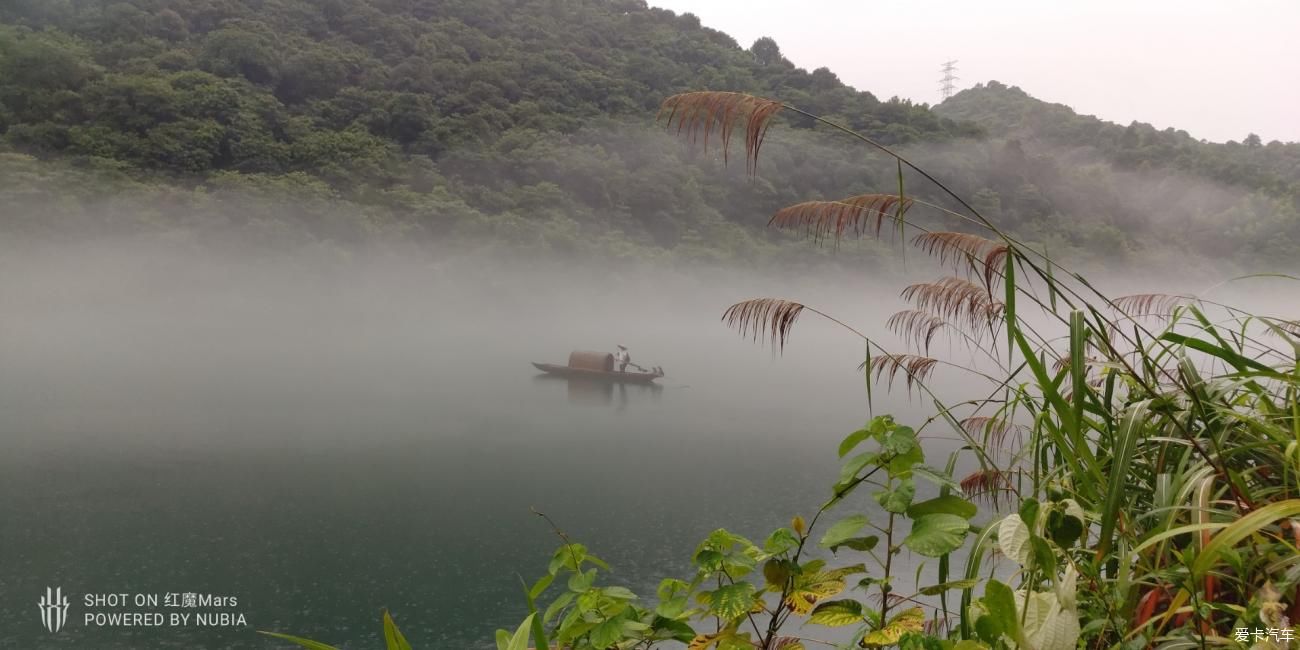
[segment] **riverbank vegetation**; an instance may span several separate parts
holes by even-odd
[[[1291,314],[1252,314],[1187,295],[1104,296],[1086,279],[1008,233],[954,192],[954,210],[914,198],[910,187],[924,182],[949,192],[935,177],[863,134],[843,128],[895,171],[895,183],[881,193],[802,203],[776,213],[769,224],[828,240],[895,233],[954,273],[902,290],[914,307],[888,318],[906,349],[890,349],[863,336],[867,356],[860,367],[871,386],[913,391],[934,405],[932,416],[909,427],[882,414],[845,438],[838,451],[844,466],[822,507],[755,542],[720,528],[700,544],[692,558],[695,574],[663,581],[653,599],[599,581],[606,564],[556,528],[563,541],[543,578],[523,588],[529,614],[517,629],[498,632],[498,648],[649,648],[674,640],[694,650],[832,647],[816,630],[844,627],[853,646],[938,650],[990,648],[1285,647],[1285,643],[1254,632],[1287,630],[1300,612],[1300,325]],[[773,100],[733,93],[699,92],[672,96],[660,117],[689,140],[744,141],[745,164],[752,172],[775,114],[801,110]],[[760,298],[732,305],[722,319],[742,334],[784,349],[800,316],[822,317],[858,332],[817,307],[782,298]],[[942,401],[928,386],[935,372],[968,371],[988,384],[961,401]],[[902,553],[933,559],[937,579],[905,589],[894,559]],[[926,459],[924,436],[957,437],[962,447],[948,459]],[[984,355],[980,365],[930,354],[937,338]],[[964,222],[963,232],[933,229],[935,214]],[[936,497],[918,500],[918,483],[935,485]]]

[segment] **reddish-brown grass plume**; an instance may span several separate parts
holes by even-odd
[[[779,299],[763,298],[750,300],[732,305],[723,313],[722,320],[727,326],[739,331],[741,335],[751,337],[757,341],[761,335],[766,333],[775,347],[782,350],[798,317],[805,308],[803,304]]]
[[[671,96],[663,102],[657,119],[666,121],[668,128],[676,128],[678,133],[706,147],[715,134],[721,143],[725,163],[728,159],[731,139],[736,126],[741,125],[744,131],[747,173],[755,173],[760,148],[772,120],[783,106],[780,102],[740,93],[709,91],[696,91]]]
[[[970,271],[984,278],[986,288],[992,287],[994,279],[1001,270],[1009,249],[1006,244],[973,234],[956,232],[927,232],[917,236],[912,240],[913,244],[928,254],[938,258],[941,264],[953,264],[955,269],[965,265]]]
[[[1193,302],[1195,298],[1183,295],[1156,293],[1125,295],[1112,301],[1114,308],[1130,316],[1169,316],[1176,307]]]
[[[965,279],[954,277],[946,277],[935,282],[914,284],[907,287],[900,293],[903,298],[912,302],[920,309],[937,315],[950,322],[963,322],[969,325],[971,330],[977,330],[982,327],[991,327],[1002,315],[1003,306],[1001,302],[992,300],[987,289]]]
[[[905,310],[893,314],[888,320],[886,324],[890,331],[914,344],[917,348],[928,355],[934,336],[946,325],[942,318],[920,310]]]
[[[906,387],[910,391],[916,384],[926,382],[938,363],[937,359],[917,355],[903,354],[883,354],[871,357],[870,362],[870,371],[874,374],[876,383],[887,376],[887,387],[892,388],[896,377],[900,372],[904,374]],[[868,362],[864,362],[858,366],[859,370],[865,370]]]
[[[854,196],[838,201],[808,201],[784,208],[776,213],[769,221],[768,225],[780,228],[802,228],[807,235],[818,241],[828,236],[838,240],[850,232],[857,237],[869,232],[879,236],[885,216],[900,218],[913,202],[907,198],[900,199],[897,195],[876,193]]]

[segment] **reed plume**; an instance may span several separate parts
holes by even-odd
[[[779,299],[763,298],[748,300],[732,305],[723,313],[722,320],[728,327],[738,330],[742,336],[750,337],[757,342],[761,334],[768,333],[773,345],[782,351],[796,320],[805,308],[801,303]]]
[[[884,219],[893,210],[892,218],[899,220],[912,204],[912,199],[890,194],[871,193],[854,196],[838,201],[808,201],[784,208],[776,213],[769,221],[768,225],[780,228],[803,228],[806,234],[818,242],[830,234],[837,241],[850,231],[857,237],[869,232],[879,237]]]
[[[772,120],[784,106],[779,102],[742,93],[711,91],[696,91],[671,96],[663,102],[657,120],[665,120],[668,128],[674,128],[692,142],[702,144],[706,150],[715,133],[722,146],[724,163],[728,162],[730,143],[737,124],[743,126],[746,160],[746,170],[751,175],[755,173],[760,149]]]
[[[878,384],[887,374],[887,387],[892,388],[896,377],[900,372],[904,373],[906,386],[909,391],[917,384],[926,382],[938,363],[937,359],[923,356],[906,354],[882,354],[870,358],[870,372],[874,373],[875,380]],[[869,362],[865,361],[857,366],[860,371],[867,369]]]
[[[991,290],[994,278],[1001,270],[1009,250],[1005,243],[992,240],[975,234],[955,232],[925,232],[913,238],[912,244],[928,254],[938,258],[941,264],[952,264],[956,270],[964,263],[971,272],[984,278],[985,286]]]
[[[904,288],[900,295],[906,300],[912,301],[918,308],[935,314],[950,322],[964,322],[970,325],[970,330],[978,330],[981,326],[990,327],[1002,316],[1003,304],[992,299],[987,289],[965,279],[954,277],[945,277],[935,282],[914,284]]]
[[[1148,293],[1146,294],[1136,294],[1118,297],[1111,301],[1115,309],[1130,316],[1169,316],[1176,307],[1195,301],[1195,297],[1175,294]]]
[[[942,318],[920,310],[903,310],[892,315],[886,322],[887,328],[897,335],[915,344],[917,348],[928,355],[933,338],[946,324]]]

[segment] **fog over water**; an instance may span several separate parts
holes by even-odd
[[[516,573],[530,582],[542,573],[558,540],[529,509],[536,506],[614,567],[613,581],[650,596],[660,577],[686,577],[693,546],[718,526],[760,539],[798,513],[809,517],[826,498],[837,474],[836,444],[868,418],[860,339],[807,313],[781,356],[742,338],[718,322],[727,304],[758,296],[790,297],[820,308],[887,342],[884,321],[905,305],[897,296],[906,279],[892,274],[776,277],[712,268],[603,268],[554,260],[397,256],[378,261],[218,259],[129,244],[6,250],[0,266],[0,544],[0,647],[279,647],[252,630],[280,630],[351,648],[378,647],[380,611],[388,607],[417,648],[473,648],[490,644],[494,628],[512,626],[526,615]],[[82,624],[81,593],[194,592],[237,597],[247,629],[89,628]],[[539,377],[529,361],[564,363],[573,349],[611,350],[622,342],[638,363],[666,368],[660,387],[590,387]],[[52,637],[41,626],[34,606],[47,585],[75,594],[68,630]],[[900,390],[875,392],[875,409],[917,424],[934,411],[931,403]],[[944,368],[933,381],[941,396],[967,399],[987,391],[969,375]],[[941,467],[954,443],[929,437],[926,460]],[[933,279],[943,272],[917,263],[916,278]]]

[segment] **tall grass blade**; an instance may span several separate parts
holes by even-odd
[[[1101,526],[1099,543],[1096,553],[1098,560],[1104,559],[1111,547],[1116,524],[1120,515],[1120,509],[1125,501],[1125,483],[1142,429],[1146,422],[1151,400],[1147,399],[1133,404],[1126,411],[1121,421],[1110,468],[1110,479],[1101,516]]]

